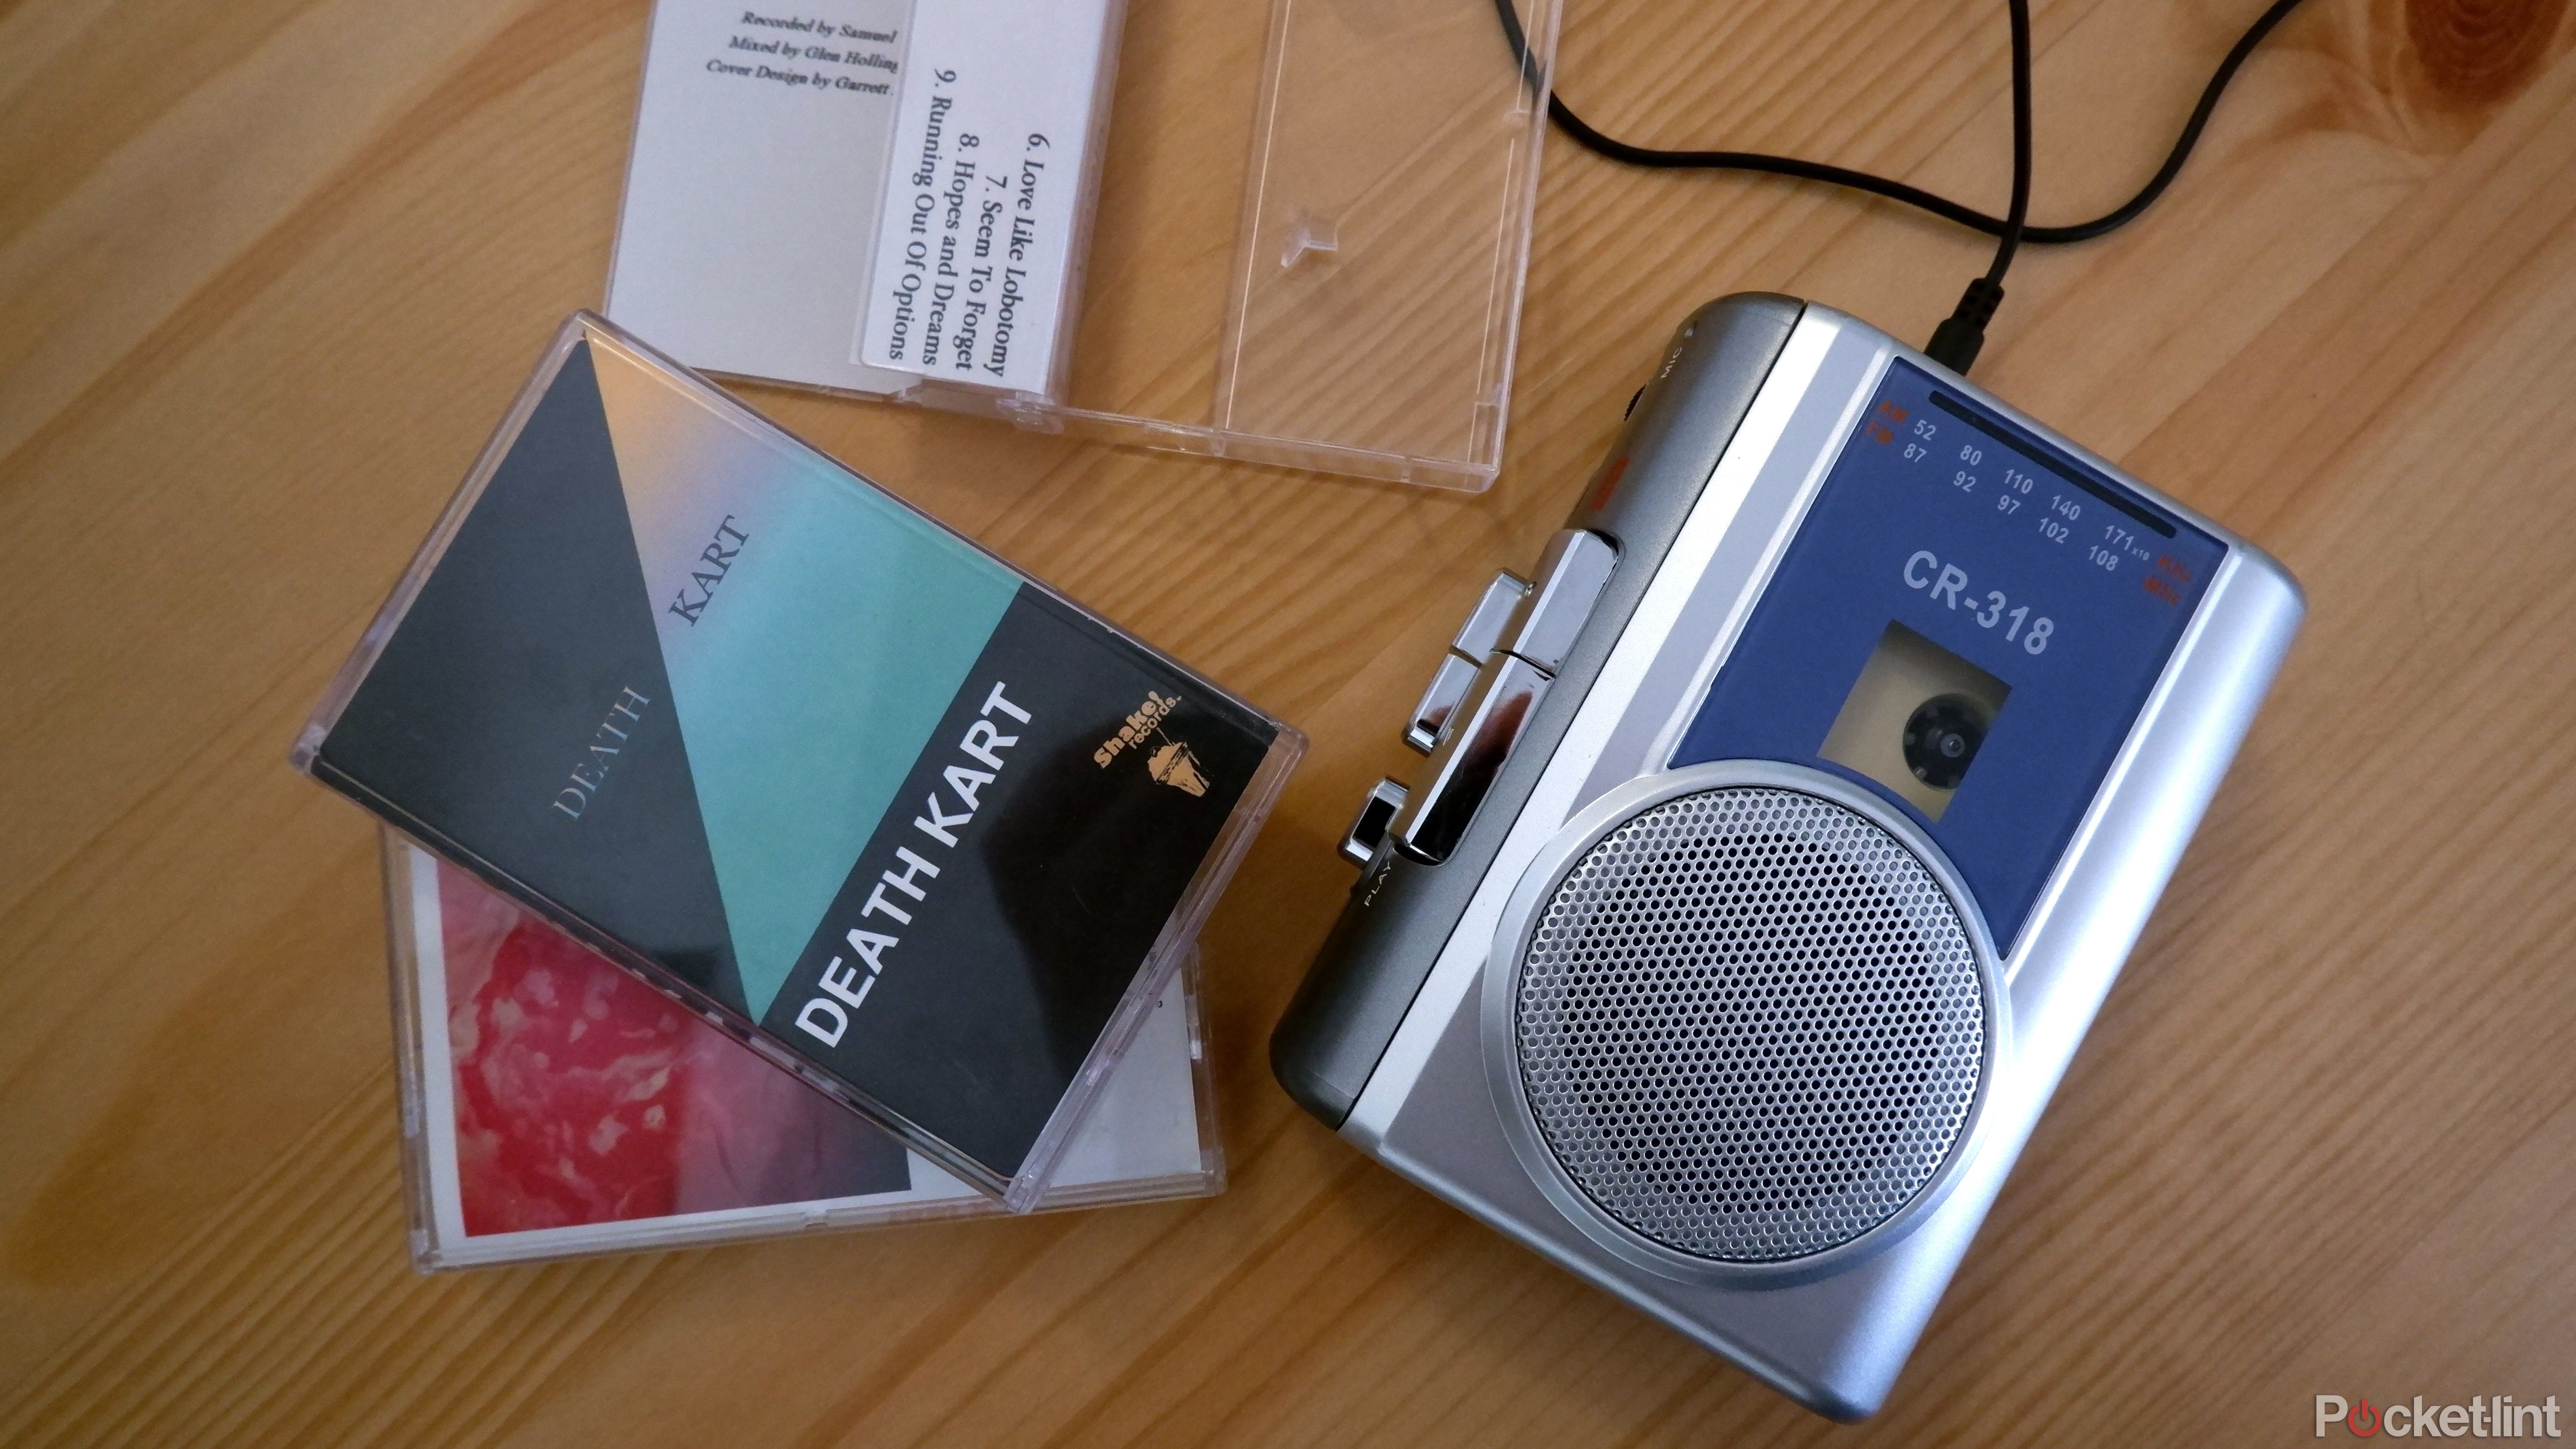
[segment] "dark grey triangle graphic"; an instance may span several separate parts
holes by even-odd
[[[588,343],[573,349],[319,752],[315,770],[486,877],[654,958],[706,993],[742,1011],[744,1003],[721,898],[669,687]]]

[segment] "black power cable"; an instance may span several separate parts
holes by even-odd
[[[2011,77],[2014,153],[2010,208],[1989,272],[1968,284],[1952,315],[1939,325],[1924,351],[1929,357],[1963,376],[1972,368],[1984,342],[1984,330],[2003,298],[2002,280],[2017,252],[2026,230],[2033,161],[2032,40],[2028,0],[2008,0],[2011,40]]]
[[[1731,170],[1777,175],[1860,191],[1911,206],[1999,239],[2017,226],[2014,217],[2000,218],[1909,184],[1838,166],[1753,152],[1648,148],[1620,141],[1593,128],[1551,91],[1547,101],[1552,122],[1584,148],[1623,164],[1662,169]],[[2036,245],[2064,245],[2095,239],[2128,224],[2155,203],[2178,175],[2197,144],[2225,89],[2260,43],[2299,6],[2302,0],[2275,0],[2243,33],[2218,66],[2162,165],[2130,199],[2095,219],[2061,225],[2032,225],[2020,218],[2019,242]],[[1512,0],[1494,0],[1505,38],[1529,84],[1535,89],[1542,78]],[[2016,189],[2026,210],[2027,58],[2016,49]],[[2026,32],[2026,12],[2015,23]]]

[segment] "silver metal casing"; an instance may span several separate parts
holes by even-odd
[[[2299,587],[2275,560],[1868,325],[1823,307],[1770,296],[1714,302],[1685,325],[1575,524],[1608,533],[1621,548],[1611,585],[1454,854],[1433,864],[1382,845],[1363,874],[1344,922],[1273,1043],[1274,1068],[1303,1104],[1386,1165],[1824,1414],[1857,1420],[1880,1407],[2146,921],[2248,728],[2304,614]],[[1902,1214],[1843,1248],[1772,1271],[1703,1270],[1610,1224],[1548,1166],[1510,1067],[1506,1000],[1536,892],[1615,820],[1691,784],[1667,765],[1881,380],[1899,358],[2224,544],[2227,550],[2065,849],[1995,969],[1994,1039],[1970,1126],[1938,1177]],[[1671,526],[1620,523],[1660,506]],[[1625,489],[1627,516],[1604,504]]]

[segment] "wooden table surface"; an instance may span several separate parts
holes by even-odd
[[[1482,577],[1535,555],[1679,315],[1730,289],[1794,291],[1922,338],[1985,259],[1984,243],[1886,207],[1778,182],[1634,173],[1549,141],[1505,474],[1479,497],[1103,448],[962,419],[754,388],[753,404],[1303,727],[1314,746],[1205,937],[1231,1189],[1211,1200],[422,1278],[405,1264],[373,827],[284,765],[287,742],[563,314],[600,296],[635,96],[646,0],[0,0],[0,1153],[0,1443],[904,1444],[909,1443],[2259,1443],[2308,1438],[2313,1396],[2576,1398],[2576,405],[2576,29],[2562,0],[2313,0],[2249,67],[2180,185],[2147,220],[2102,244],[2024,254],[1979,376],[1991,388],[2275,550],[2311,591],[2308,629],[2146,937],[1880,1419],[1833,1428],[1368,1163],[1294,1108],[1269,1080],[1262,1044],[1351,880],[1331,848],[1366,783],[1410,768],[1395,727]],[[1574,0],[1560,88],[1607,128],[1638,139],[1783,148],[1995,198],[2006,152],[2000,5]],[[2255,0],[2048,0],[2038,8],[2041,218],[2089,214],[2144,175]],[[1225,25],[1255,0],[1188,0]]]

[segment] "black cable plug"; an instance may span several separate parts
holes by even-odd
[[[1983,347],[1986,327],[2004,296],[2004,290],[1990,277],[1982,276],[1970,282],[1952,315],[1940,324],[1924,351],[1931,359],[1963,376],[1967,374]]]

